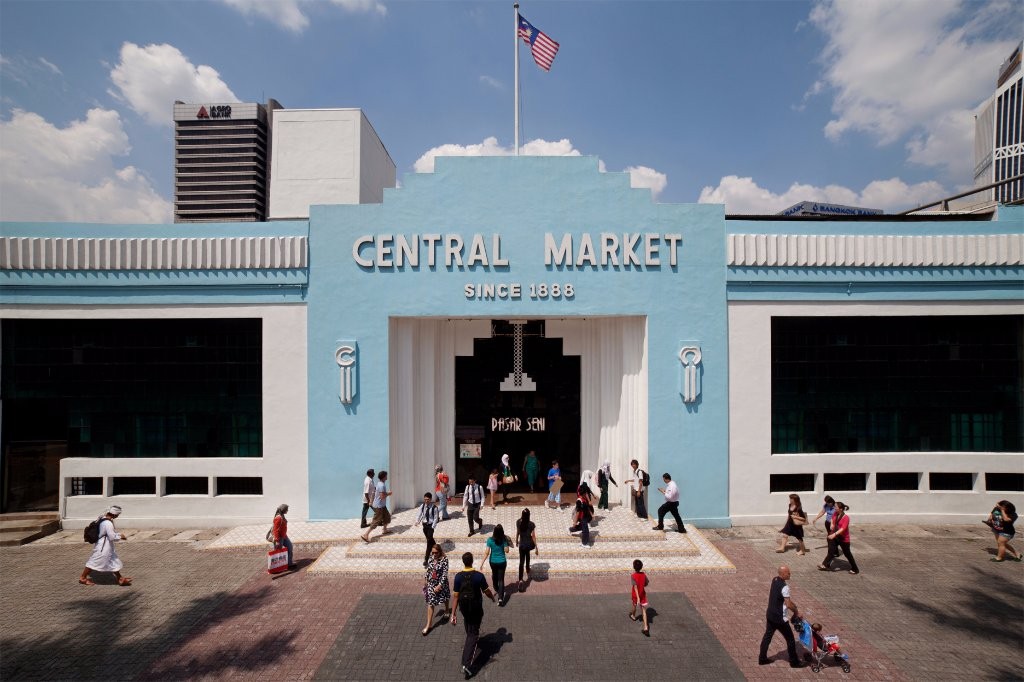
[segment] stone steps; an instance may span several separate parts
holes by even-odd
[[[17,513],[0,515],[0,546],[18,546],[26,544],[56,532],[61,529],[59,515],[55,512],[33,512],[31,513]]]

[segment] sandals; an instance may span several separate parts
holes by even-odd
[[[647,637],[650,637],[650,634],[649,629],[643,629],[642,632],[643,635]]]
[[[87,578],[80,578],[78,583],[85,585],[95,585],[95,584],[91,579]]]
[[[635,622],[636,621],[640,619],[631,613],[629,616],[630,620]]]
[[[130,586],[132,583],[132,578],[128,577],[122,577],[118,579],[118,586]]]
[[[427,636],[430,631],[430,629],[429,627],[422,630],[421,629],[421,633],[423,636]]]
[[[830,569],[821,564],[820,563],[817,567],[818,570],[821,571],[829,571]]]

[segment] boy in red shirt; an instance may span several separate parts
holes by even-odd
[[[631,610],[629,616],[631,620],[635,621],[642,618],[643,626],[642,634],[650,637],[647,612],[648,603],[645,588],[650,583],[646,575],[642,570],[643,564],[641,560],[637,559],[633,561],[633,567],[634,571],[631,576]],[[639,606],[640,616],[635,615]]]

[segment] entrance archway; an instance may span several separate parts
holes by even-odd
[[[536,490],[546,490],[546,474],[553,459],[559,460],[566,489],[574,489],[580,474],[581,419],[580,414],[581,367],[580,356],[564,355],[562,338],[546,338],[544,320],[525,322],[491,321],[491,337],[474,339],[472,356],[457,357],[455,363],[455,471],[457,484],[461,489],[471,473],[484,485],[491,470],[500,469],[501,455],[509,454],[511,468],[521,479],[510,487],[510,492],[525,492],[530,489],[522,471],[527,452],[534,451],[540,461]]]

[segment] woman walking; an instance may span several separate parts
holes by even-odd
[[[490,505],[492,510],[496,509],[495,502],[495,495],[499,487],[499,473],[498,469],[492,469],[491,473],[490,473],[486,487],[488,491],[490,501]]]
[[[598,504],[598,509],[609,509],[609,500],[608,496],[609,488],[609,481],[617,486],[617,482],[612,478],[610,461],[606,460],[598,472],[597,477],[597,484],[600,490],[600,496]]]
[[[523,587],[524,565],[527,578],[530,578],[530,550],[534,551],[539,557],[539,551],[537,544],[535,523],[530,520],[530,508],[525,508],[516,524],[516,531],[515,544],[519,550],[519,565],[517,589],[522,593]]]
[[[423,590],[427,606],[426,625],[421,632],[423,636],[427,635],[432,628],[435,606],[444,603],[444,610],[441,615],[442,621],[449,615],[451,596],[448,579],[449,562],[440,544],[435,543],[432,548],[425,572]]]
[[[997,555],[989,560],[995,562],[1001,562],[1005,560],[1007,550],[1014,561],[1022,561],[1022,554],[1013,548],[1009,543],[1015,535],[1014,523],[1018,516],[1012,503],[1006,500],[1000,500],[984,522],[993,530],[997,544]]]
[[[501,458],[500,489],[502,496],[502,504],[506,503],[508,492],[512,484],[516,482],[516,478],[511,469],[509,456],[506,452]]]
[[[84,585],[95,585],[89,576],[92,570],[112,572],[119,586],[130,586],[132,581],[130,577],[122,576],[120,572],[123,567],[123,563],[119,558],[114,548],[114,542],[127,540],[125,536],[117,532],[114,525],[114,521],[122,512],[121,507],[114,505],[107,510],[99,524],[99,537],[80,577],[79,582]]]
[[[492,575],[492,583],[498,599],[498,605],[503,606],[505,602],[505,594],[504,577],[507,565],[506,549],[511,547],[511,542],[505,534],[501,524],[497,524],[494,529],[492,537],[487,539],[485,553],[481,563],[481,572],[485,563],[489,562]]]
[[[855,575],[859,573],[859,569],[850,549],[849,518],[845,512],[850,508],[841,502],[835,502],[836,510],[833,519],[833,532],[827,536],[829,542],[826,557],[817,569],[824,571],[829,570],[833,559],[838,556],[838,552],[840,548],[845,555],[850,565],[849,573]]]
[[[803,539],[804,537],[803,527],[807,521],[807,515],[802,508],[800,497],[795,494],[789,495],[789,503],[787,511],[787,520],[783,528],[779,531],[781,535],[781,540],[780,545],[776,552],[783,553],[787,550],[788,538],[792,537],[798,541],[798,554],[802,555],[806,554],[806,550]]]
[[[293,563],[293,546],[291,541],[287,534],[287,522],[286,515],[289,509],[288,504],[282,504],[276,509],[273,521],[272,534],[275,549],[280,549],[283,545],[287,550],[287,566],[288,570],[294,570],[298,567]]]
[[[530,450],[527,454],[524,460],[523,471],[526,477],[531,493],[535,492],[535,487],[540,467],[540,463],[534,451]]]
[[[812,522],[812,526],[816,524],[817,520],[824,516],[825,518],[824,524],[826,535],[830,534],[832,531],[832,523],[835,511],[835,501],[831,496],[827,495],[824,498],[824,503],[821,510]]]

